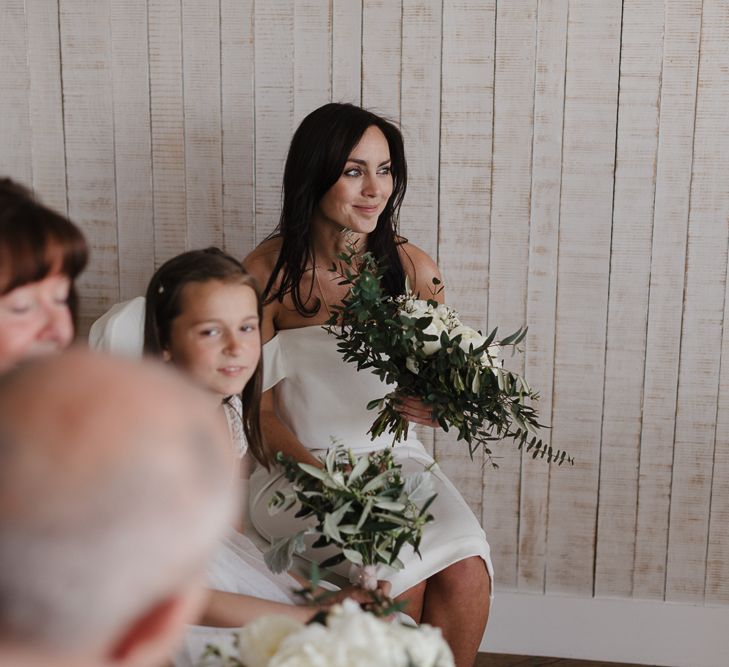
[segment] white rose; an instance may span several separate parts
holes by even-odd
[[[332,660],[330,648],[331,639],[326,627],[318,623],[313,623],[300,631],[286,638],[275,655],[271,659],[267,667],[336,667],[336,663]]]
[[[441,347],[440,336],[443,331],[447,331],[446,323],[438,317],[433,317],[430,324],[423,330],[423,333],[428,335],[437,336],[436,340],[423,341],[423,350],[427,357],[436,353]]]
[[[390,628],[392,633],[403,646],[412,664],[422,667],[454,667],[454,661],[452,653],[446,642],[444,641],[440,630],[426,624],[422,624],[416,628],[393,623]]]
[[[327,619],[327,627],[316,624],[309,625],[302,631],[290,636],[283,642],[279,651],[270,662],[269,667],[340,667],[344,665],[351,667],[405,667],[407,663],[405,653],[401,643],[393,641],[389,634],[388,624],[369,613],[362,611],[356,603],[351,600],[346,600],[340,605],[333,607]]]
[[[486,338],[477,331],[470,327],[463,325],[461,325],[456,327],[449,332],[450,339],[454,339],[457,335],[461,335],[459,346],[464,352],[468,353],[472,350],[481,346],[486,342]]]
[[[239,632],[239,653],[241,661],[248,667],[267,667],[269,662],[286,638],[296,633],[304,628],[303,624],[289,617],[277,615],[267,615],[254,620],[242,628]]]
[[[426,300],[409,298],[400,304],[400,313],[408,315],[409,317],[418,318],[432,315],[433,309],[427,302]]]

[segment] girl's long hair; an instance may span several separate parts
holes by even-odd
[[[335,184],[342,174],[349,156],[369,127],[374,126],[380,129],[388,142],[393,180],[393,192],[379,217],[375,230],[368,235],[367,248],[384,268],[383,285],[390,295],[397,296],[405,290],[405,273],[397,247],[406,241],[398,235],[398,214],[407,186],[407,171],[402,134],[391,122],[371,112],[351,104],[331,103],[316,109],[301,122],[292,139],[285,166],[282,193],[283,204],[279,224],[271,238],[281,238],[281,249],[274,268],[262,294],[264,303],[283,300],[284,296],[290,293],[297,312],[304,316],[314,316],[320,309],[319,299],[310,307],[305,306],[311,294],[302,295],[302,278],[305,271],[313,262],[313,251],[311,245],[311,222],[317,206],[327,191]],[[279,287],[273,288],[280,273]]]
[[[184,287],[191,283],[204,283],[212,280],[250,286],[256,295],[258,316],[262,322],[262,305],[254,280],[245,270],[239,261],[213,246],[202,250],[188,251],[165,262],[155,273],[151,279],[146,293],[144,339],[144,353],[159,358],[170,345],[170,331],[173,320],[181,314],[181,297]],[[260,407],[263,382],[262,354],[254,373],[241,392],[242,412],[241,418],[248,445],[256,460],[269,469],[271,457],[262,436],[260,425]]]

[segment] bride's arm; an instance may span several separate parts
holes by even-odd
[[[276,412],[272,388],[262,394],[260,410],[260,422],[262,433],[268,447],[273,454],[279,452],[300,462],[307,463],[321,467],[321,462],[304,446],[281,420]],[[245,268],[254,278],[260,290],[267,284],[272,268],[270,253],[262,254],[255,250],[244,261]],[[263,319],[261,323],[261,341],[262,345],[271,340],[276,333],[275,322],[277,311],[280,306],[279,302],[275,300],[263,306]]]
[[[413,291],[418,298],[435,300],[438,304],[444,304],[445,294],[442,283],[442,276],[436,263],[421,249],[409,243],[404,243],[398,247],[403,267]],[[438,422],[432,419],[430,410],[421,399],[410,396],[404,396],[398,408],[399,413],[411,422],[434,428],[440,427]],[[434,286],[433,279],[437,279],[440,283]]]

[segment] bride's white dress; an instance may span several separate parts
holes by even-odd
[[[377,414],[365,408],[370,400],[382,397],[392,389],[369,371],[357,371],[355,364],[344,362],[336,346],[336,339],[318,325],[280,331],[264,347],[264,383],[266,389],[273,387],[277,414],[301,442],[315,454],[321,454],[335,438],[357,453],[381,449],[392,444],[392,435],[384,434],[372,442],[367,432]],[[420,548],[422,560],[407,546],[401,553],[404,569],[384,576],[392,582],[392,595],[397,595],[450,565],[469,556],[479,556],[484,560],[493,581],[493,571],[488,543],[481,525],[461,495],[436,464],[432,468],[437,498],[429,509],[435,518],[425,529]],[[282,512],[272,516],[268,512],[268,500],[275,491],[289,484],[275,467],[270,472],[259,466],[250,479],[250,518],[256,530],[268,540],[289,535],[302,527],[301,521],[294,518],[294,511]],[[406,473],[422,470],[434,461],[410,430],[409,439],[394,446],[394,455]],[[324,549],[307,549],[304,558],[321,560],[332,553]],[[334,570],[346,577],[349,566],[343,563]]]

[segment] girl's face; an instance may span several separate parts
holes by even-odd
[[[164,358],[184,369],[200,384],[222,397],[240,393],[254,373],[261,354],[260,335],[256,293],[247,285],[210,280],[186,284],[181,293],[181,313],[171,323],[169,347],[164,352]]]
[[[6,370],[26,358],[57,351],[66,347],[72,342],[74,332],[71,313],[68,304],[68,300],[71,282],[67,276],[60,274],[52,274],[39,281],[20,286],[0,296],[0,371]]]
[[[393,180],[391,170],[391,160],[388,143],[382,131],[377,126],[370,126],[365,132],[347,160],[344,171],[338,180],[325,194],[319,203],[316,217],[320,220],[329,221],[358,233],[371,233],[376,227],[378,219],[393,192]]]

